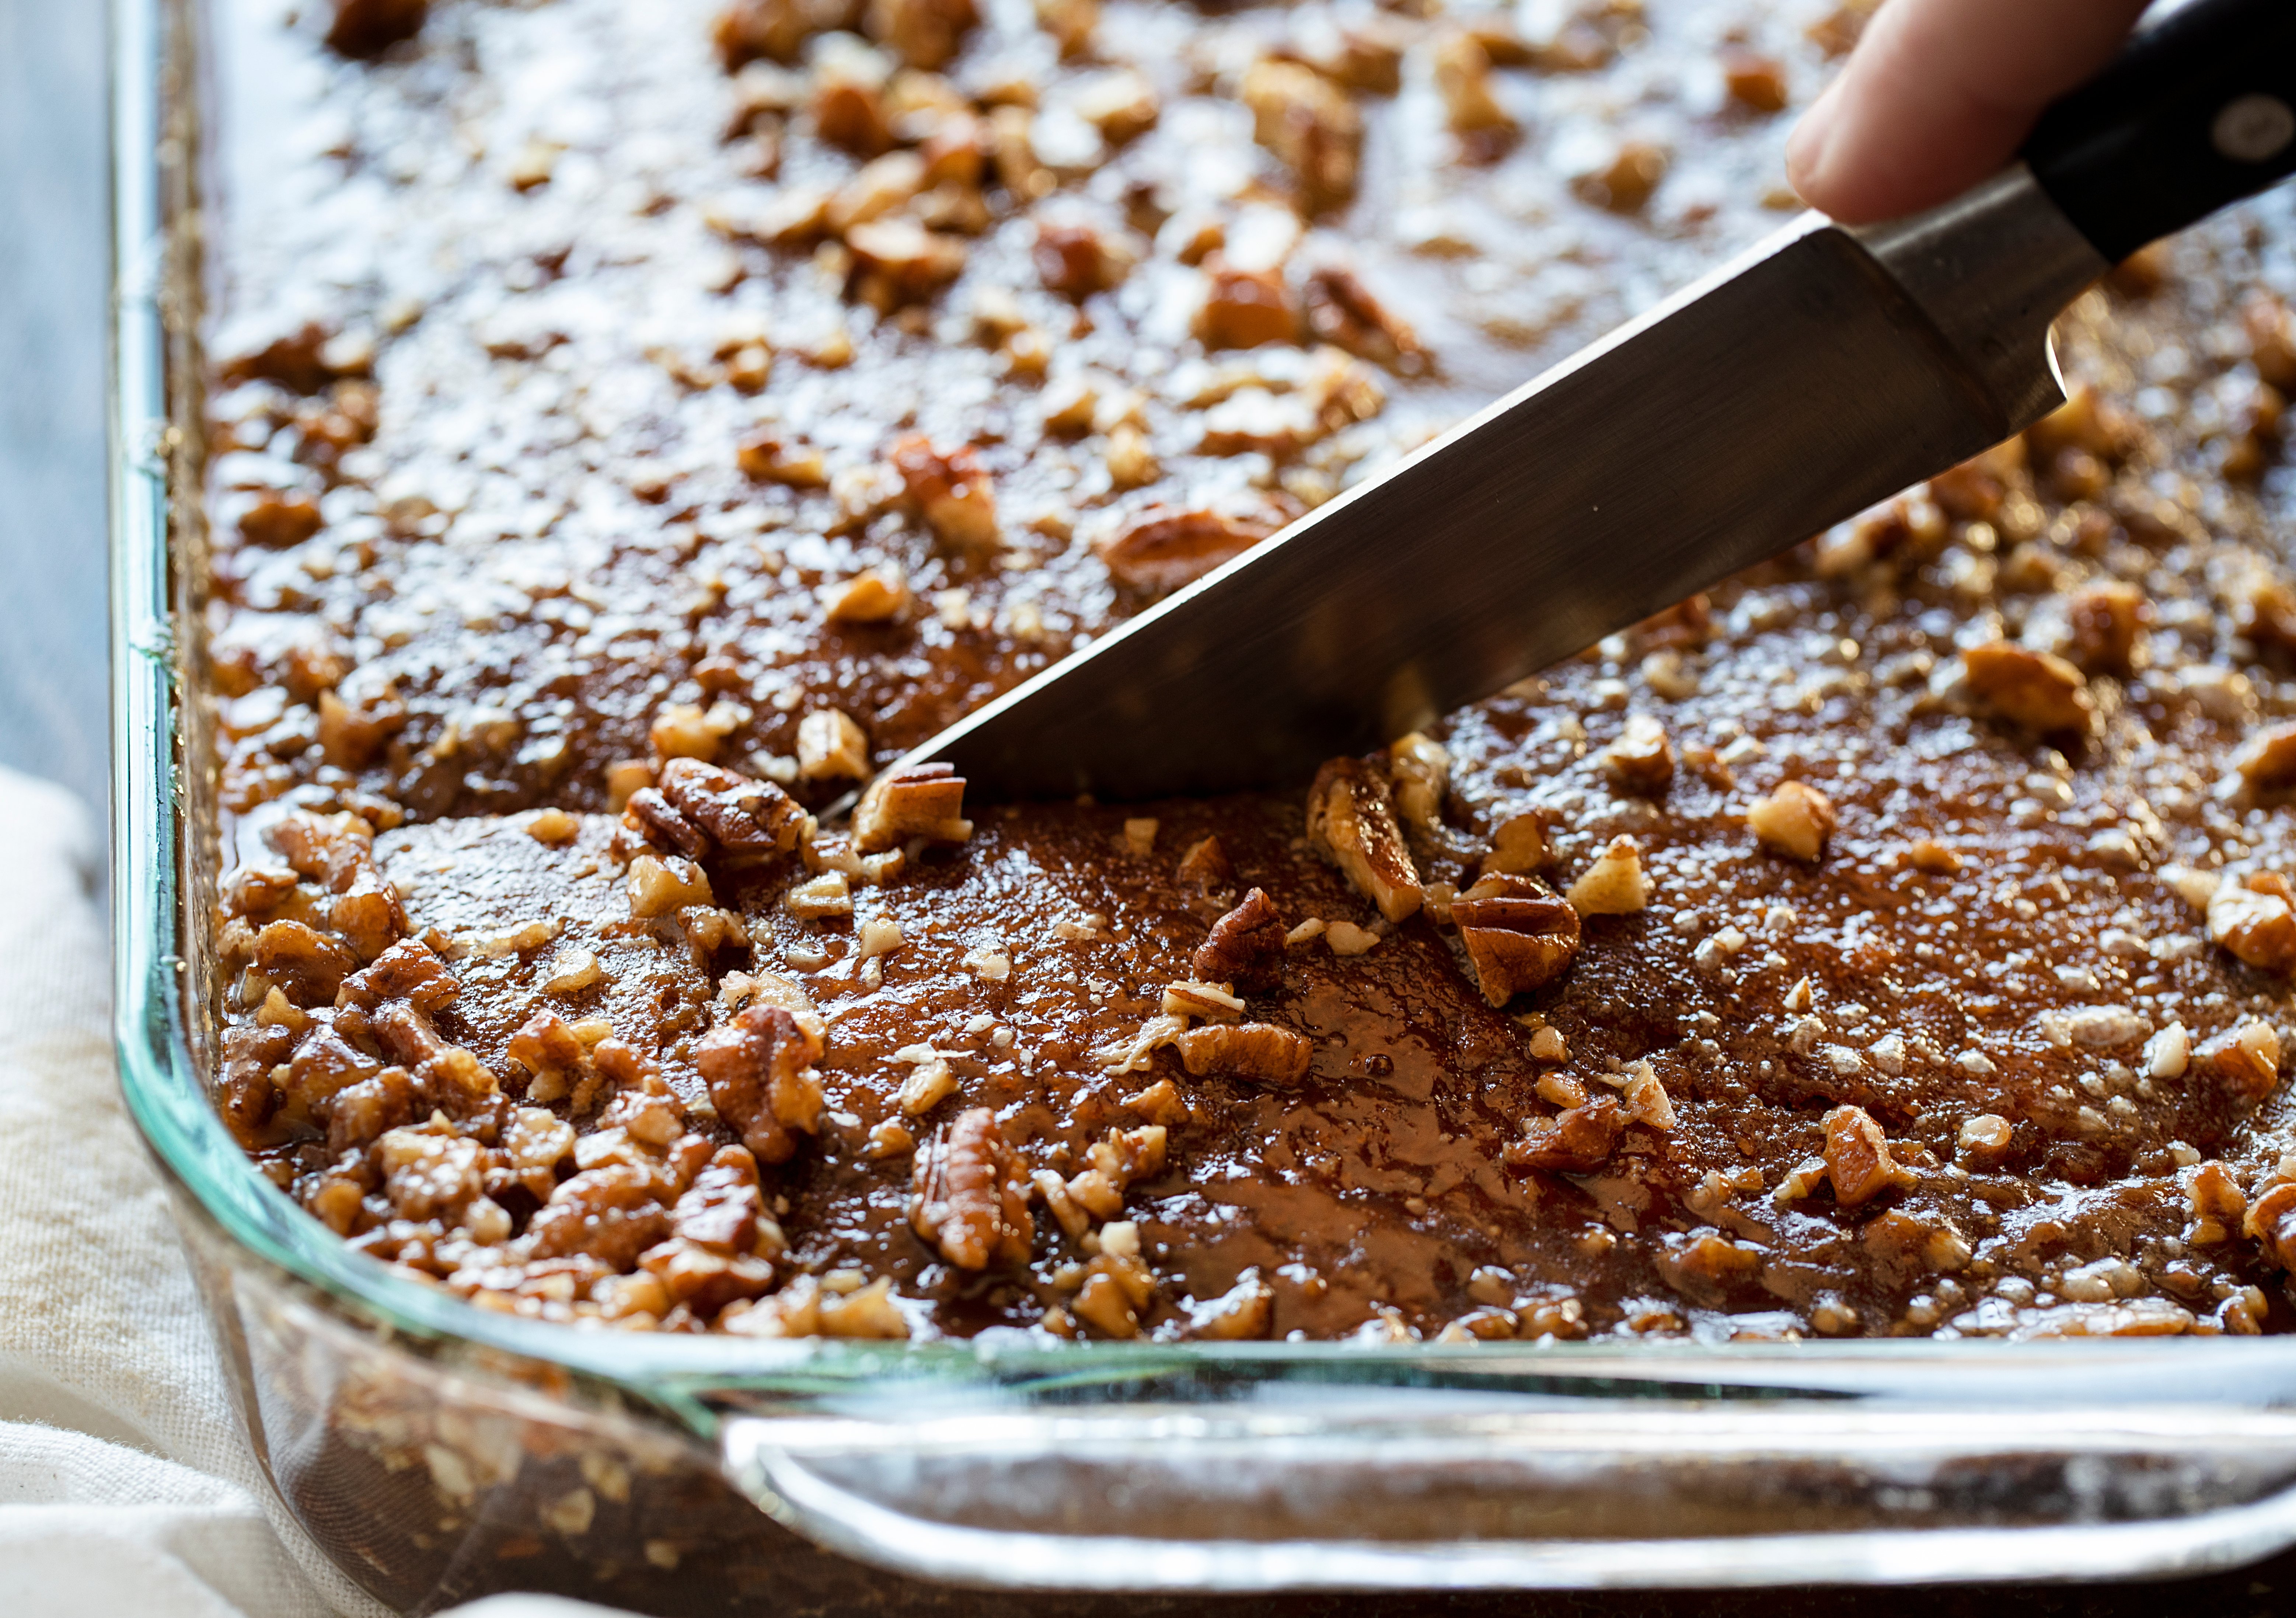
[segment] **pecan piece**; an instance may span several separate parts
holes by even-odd
[[[1660,722],[1648,715],[1629,716],[1620,737],[1599,754],[1599,762],[1605,774],[1622,790],[1640,795],[1653,795],[1663,790],[1675,774],[1676,761],[1672,745]]]
[[[217,1090],[217,1105],[232,1132],[245,1150],[264,1145],[265,1128],[277,1110],[282,1095],[271,1078],[274,1068],[288,1062],[295,1043],[294,1034],[285,1026],[243,1023],[225,1030],[222,1043],[222,1059]]]
[[[891,453],[892,464],[902,479],[907,497],[938,538],[961,546],[981,547],[994,545],[999,533],[993,488],[972,449],[968,445],[943,451],[921,436],[912,436],[897,442]]]
[[[1430,357],[1413,328],[1385,307],[1350,268],[1329,264],[1311,271],[1305,281],[1303,302],[1308,331],[1316,338],[1397,372],[1408,373],[1424,369]]]
[[[2073,662],[2087,672],[2125,674],[2132,666],[2138,637],[2150,617],[2150,609],[2140,588],[2125,581],[2112,580],[2091,584],[2074,594],[2068,605]]]
[[[1886,1191],[1912,1184],[1915,1176],[1894,1161],[1880,1126],[1862,1107],[1844,1105],[1833,1110],[1825,1118],[1823,1155],[1827,1177],[1840,1207],[1853,1208]]]
[[[913,1228],[950,1263],[972,1270],[1027,1263],[1035,1230],[1020,1169],[989,1109],[974,1107],[939,1129],[915,1157],[910,1216]]]
[[[1363,130],[1360,111],[1341,90],[1311,69],[1292,62],[1263,59],[1248,70],[1242,83],[1242,99],[1254,114],[1254,137],[1292,172],[1305,211],[1310,215],[1346,203],[1356,193]]]
[[[307,1008],[332,1003],[343,981],[359,966],[356,955],[343,944],[298,921],[283,920],[269,923],[255,934],[253,963],[258,973],[275,981],[296,1005]]]
[[[660,790],[650,786],[633,793],[625,806],[625,818],[651,842],[660,847],[697,860],[709,851],[709,840],[706,834],[678,810]]]
[[[974,0],[871,0],[863,22],[867,36],[892,48],[910,68],[929,71],[942,68],[957,53],[964,35],[980,21]]]
[[[2202,1045],[2194,1054],[2205,1071],[2218,1081],[2243,1110],[2252,1109],[2276,1088],[2281,1049],[2277,1035],[2268,1024],[2252,1017]]]
[[[1193,1076],[1216,1075],[1247,1080],[1283,1088],[1294,1087],[1307,1076],[1313,1052],[1312,1042],[1298,1033],[1270,1024],[1256,1023],[1206,1026],[1181,1034],[1177,1041],[1185,1067]]]
[[[1838,826],[1838,817],[1833,803],[1824,793],[1800,781],[1784,781],[1769,795],[1757,801],[1748,810],[1748,824],[1762,848],[1801,861],[1816,861],[1822,854],[1826,839]]]
[[[965,780],[946,761],[935,761],[890,770],[872,784],[855,809],[852,825],[854,847],[862,853],[883,852],[913,837],[960,843],[970,837],[973,824],[962,817]]]
[[[791,1131],[814,1132],[823,1102],[818,1077],[807,1066],[810,1043],[804,1031],[786,1009],[753,1002],[699,1041],[693,1057],[720,1116],[740,1132],[743,1142],[761,1162],[781,1162],[794,1154],[796,1144]]]
[[[895,215],[854,226],[844,238],[854,259],[857,297],[883,312],[929,300],[964,271],[968,253],[963,241],[928,230],[918,220]]]
[[[628,1163],[611,1162],[578,1173],[559,1185],[529,1226],[528,1236],[534,1259],[549,1259],[587,1253],[618,1272],[633,1269],[639,1255],[669,1233],[669,1213],[656,1198],[654,1172]]]
[[[2248,1208],[2241,1225],[2244,1234],[2258,1242],[2266,1258],[2285,1269],[2296,1269],[2296,1181],[2281,1181],[2267,1187]]]
[[[680,758],[668,760],[661,768],[660,794],[682,818],[707,834],[726,853],[736,855],[777,855],[791,848],[803,826],[805,811],[779,787],[695,759]],[[633,794],[633,805],[646,793]]]
[[[735,71],[752,61],[765,59],[785,63],[796,62],[807,40],[817,32],[850,26],[858,9],[852,0],[734,0],[718,13],[712,25],[712,40],[727,71]]]
[[[287,549],[314,536],[324,524],[318,505],[308,497],[268,490],[242,513],[237,524],[241,537],[249,543],[268,549]]]
[[[324,39],[329,47],[341,55],[356,59],[374,56],[396,43],[415,37],[426,19],[428,0],[336,0]]]
[[[1186,850],[1177,868],[1177,879],[1208,890],[1224,887],[1234,881],[1235,875],[1233,866],[1217,835],[1213,834],[1200,840]]]
[[[1300,320],[1279,270],[1238,268],[1216,253],[1205,260],[1203,267],[1208,279],[1206,297],[1194,322],[1195,333],[1209,349],[1249,349],[1266,343],[1295,341]]]
[[[1206,507],[1187,509],[1156,505],[1146,507],[1121,526],[1094,540],[1093,547],[1119,585],[1159,595],[1181,587],[1235,557],[1274,532],[1278,524],[1254,515]]]
[[[427,1015],[454,1002],[461,994],[461,986],[429,946],[417,938],[398,943],[342,983],[343,998],[351,1004],[371,1010],[391,999],[406,999]]]
[[[1308,796],[1307,816],[1308,837],[1346,876],[1355,890],[1372,900],[1388,922],[1399,922],[1419,910],[1423,896],[1420,880],[1396,820],[1386,778],[1355,759],[1344,758],[1329,761],[1320,769]]]
[[[1203,980],[1232,983],[1240,993],[1266,993],[1280,987],[1287,928],[1276,905],[1262,889],[1251,888],[1240,903],[1214,923],[1205,941],[1193,955],[1192,968]]]
[[[1519,1173],[1537,1169],[1562,1173],[1590,1173],[1607,1161],[1628,1121],[1615,1099],[1604,1095],[1529,1125],[1524,1138],[1508,1145],[1503,1154],[1506,1168]]]
[[[2231,765],[2249,792],[2259,796],[2282,793],[2296,788],[2296,725],[2282,725],[2251,733],[2232,757]]]
[[[2086,735],[2094,724],[2096,711],[2080,670],[2064,659],[2002,640],[1964,651],[1962,662],[1971,698],[1980,711],[2040,735],[2066,734]]]
[[[1418,732],[1414,732],[1391,743],[1387,752],[1395,802],[1404,820],[1431,833],[1439,829],[1443,806],[1448,791],[1451,759],[1446,747]]]
[[[1496,874],[1486,876],[1452,902],[1451,915],[1472,963],[1480,987],[1491,1006],[1503,1006],[1514,995],[1541,988],[1561,975],[1577,953],[1582,934],[1578,914],[1569,902],[1533,877]]]
[[[1031,259],[1046,289],[1079,304],[1093,293],[1108,291],[1120,283],[1130,266],[1130,257],[1091,225],[1039,224]]]
[[[744,1147],[721,1147],[677,1202],[671,1215],[676,1236],[698,1245],[732,1253],[747,1253],[752,1248],[764,1210],[755,1160]]]
[[[2236,882],[2228,878],[2219,882],[2207,906],[2206,916],[2210,936],[2247,965],[2284,975],[2296,969],[2296,895],[2287,880],[2276,873],[2258,872]]]

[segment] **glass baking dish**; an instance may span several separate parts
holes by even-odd
[[[183,701],[201,657],[189,592],[200,545],[196,14],[186,0],[114,0],[112,500],[114,981],[121,1082],[170,1189],[254,1448],[288,1507],[348,1576],[393,1608],[422,1612],[502,1589],[576,1592],[645,1611],[936,1609],[961,1585],[1053,1590],[1064,1614],[1160,1590],[1198,1610],[1212,1592],[1756,1585],[2152,1575],[2231,1566],[2296,1543],[2296,1341],[1416,1345],[862,1344],[586,1332],[476,1309],[353,1252],[256,1173],[209,1104],[216,805],[199,705]]]

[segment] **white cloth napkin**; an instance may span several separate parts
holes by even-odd
[[[186,1268],[168,1203],[137,1138],[117,1087],[109,1028],[106,930],[92,898],[102,854],[85,808],[64,790],[0,768],[0,1554],[10,1618],[133,1612],[140,1618],[302,1618],[384,1613],[328,1563],[288,1515],[263,1478],[228,1407],[222,1367]],[[472,1618],[532,1618],[604,1611],[581,1603],[499,1597],[459,1610]]]

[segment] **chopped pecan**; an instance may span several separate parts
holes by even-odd
[[[250,505],[238,520],[239,535],[249,543],[266,548],[285,549],[308,540],[320,530],[323,521],[317,503],[307,496],[268,491]]]
[[[752,1248],[764,1210],[755,1160],[746,1147],[721,1146],[675,1205],[672,1217],[676,1236],[695,1244],[730,1253],[747,1253]]]
[[[1363,119],[1354,103],[1341,89],[1308,68],[1287,62],[1263,59],[1248,70],[1242,83],[1242,99],[1253,113],[1255,138],[1292,172],[1305,211],[1312,214],[1345,204],[1357,189]]]
[[[2269,1024],[2253,1017],[2205,1042],[2194,1054],[2207,1072],[2217,1080],[2243,1110],[2253,1108],[2269,1096],[2277,1086],[2280,1039]]]
[[[371,1010],[390,999],[404,999],[430,1014],[454,1002],[461,994],[461,986],[427,944],[418,939],[408,939],[382,953],[368,966],[347,979],[340,986],[347,1002]]]
[[[2144,595],[2135,585],[2113,579],[2090,585],[2075,593],[2068,604],[2072,660],[2082,669],[2095,673],[2127,673],[2131,667],[2138,637],[2150,614]]]
[[[2264,382],[2284,393],[2296,391],[2296,317],[2284,301],[2268,292],[2259,291],[2251,297],[2243,310],[2243,324],[2253,365]]]
[[[1242,993],[1266,993],[1280,987],[1287,928],[1276,905],[1262,889],[1251,888],[1241,902],[1214,923],[1204,944],[1195,951],[1192,963],[1193,970],[1204,980],[1230,982]]]
[[[1491,1006],[1502,1006],[1516,994],[1536,990],[1554,981],[1568,967],[1580,943],[1581,925],[1578,914],[1569,902],[1533,877],[1505,875],[1487,875],[1453,901],[1450,914],[1475,969],[1479,985]]]
[[[1837,812],[1826,794],[1803,782],[1790,780],[1782,782],[1771,793],[1755,801],[1748,812],[1748,824],[1761,847],[1801,861],[1816,861],[1822,854],[1826,840],[1838,826]]]
[[[1425,367],[1430,357],[1413,328],[1386,308],[1351,269],[1337,265],[1326,265],[1311,271],[1306,278],[1303,300],[1308,329],[1315,338],[1398,372],[1414,373]]]
[[[782,854],[793,846],[807,819],[803,809],[776,786],[698,760],[679,757],[665,763],[660,773],[660,796],[685,822],[705,833],[726,853],[739,856]],[[645,793],[634,794],[633,804]]]
[[[1348,878],[1351,886],[1372,901],[1389,922],[1400,922],[1418,910],[1424,898],[1421,882],[1395,818],[1390,790],[1384,777],[1353,758],[1329,760],[1318,773],[1308,799],[1307,830],[1308,838]]]
[[[1179,880],[1210,891],[1224,887],[1234,881],[1235,874],[1233,866],[1217,835],[1212,834],[1200,840],[1186,850],[1177,866],[1176,874]]]
[[[428,0],[335,0],[324,40],[329,47],[343,56],[357,59],[373,56],[395,44],[414,37],[420,30],[427,15]]]
[[[1785,64],[1776,57],[1734,46],[1726,48],[1719,55],[1726,90],[1733,102],[1748,111],[1769,115],[1783,111],[1789,103],[1789,88]]]
[[[1961,661],[1971,697],[1978,710],[2040,735],[2086,735],[2094,724],[2096,711],[2079,669],[2062,658],[2005,641],[1997,641],[1965,651]]]
[[[810,781],[843,779],[862,780],[869,775],[871,752],[867,736],[858,723],[839,710],[821,710],[807,714],[800,721],[796,740],[800,779]]]
[[[1522,1139],[1509,1144],[1502,1155],[1506,1168],[1519,1173],[1536,1169],[1562,1173],[1590,1173],[1608,1159],[1628,1121],[1616,1101],[1606,1095],[1529,1124]]]
[[[216,1099],[226,1122],[243,1148],[251,1149],[265,1143],[265,1129],[277,1110],[282,1096],[272,1077],[273,1068],[287,1063],[296,1043],[292,1031],[284,1026],[241,1023],[225,1030]]]
[[[901,477],[908,498],[938,538],[963,547],[984,547],[995,544],[999,534],[993,486],[969,445],[942,451],[921,435],[898,440],[891,451],[891,464]]]
[[[644,1252],[639,1261],[644,1269],[660,1282],[670,1302],[702,1317],[712,1316],[733,1302],[760,1298],[771,1288],[775,1270],[768,1260],[746,1253],[726,1253],[676,1236]]]
[[[1248,1080],[1284,1088],[1295,1086],[1307,1076],[1313,1052],[1312,1042],[1297,1033],[1269,1023],[1213,1024],[1180,1034],[1176,1041],[1187,1072],[1195,1076],[1217,1075]]]
[[[693,1057],[720,1116],[741,1133],[743,1142],[761,1162],[781,1162],[793,1154],[796,1144],[791,1131],[814,1132],[823,1102],[818,1076],[807,1065],[811,1044],[805,1031],[789,1012],[778,1006],[752,1002],[695,1044]]]
[[[864,854],[889,850],[911,837],[962,843],[971,836],[972,823],[963,817],[964,780],[947,762],[935,761],[890,770],[873,782],[854,810],[853,845]]]
[[[1391,743],[1387,752],[1395,802],[1405,821],[1430,832],[1439,829],[1449,783],[1450,756],[1446,747],[1420,733],[1414,732]]]
[[[713,895],[707,875],[689,859],[674,855],[659,858],[650,854],[638,854],[630,860],[627,871],[627,897],[633,918],[649,920],[668,916],[689,907],[712,905]]]
[[[1218,253],[1205,259],[1206,296],[1194,322],[1195,333],[1210,349],[1250,349],[1265,343],[1294,341],[1298,335],[1299,316],[1278,269],[1247,269],[1232,266]]]
[[[1637,914],[1647,907],[1651,886],[1641,861],[1638,845],[1628,835],[1614,836],[1596,860],[1572,884],[1565,897],[1580,916]]]
[[[277,982],[294,1004],[306,1008],[331,1004],[345,979],[359,966],[357,957],[348,947],[299,922],[281,919],[267,924],[255,934],[253,960],[256,970]]]
[[[1620,736],[1599,754],[1600,767],[1620,788],[1644,796],[1660,793],[1675,773],[1675,753],[1662,724],[1648,715],[1632,715],[1627,719]]]
[[[852,252],[856,272],[855,296],[883,313],[929,300],[964,271],[968,252],[962,240],[928,230],[921,222],[903,216],[893,216],[854,226],[846,235],[846,244]]]
[[[629,1163],[611,1162],[578,1172],[558,1186],[528,1227],[532,1258],[547,1259],[587,1253],[618,1272],[633,1269],[639,1255],[669,1235],[670,1215],[656,1197],[656,1177],[652,1171]]]
[[[2205,908],[2210,935],[2242,962],[2259,969],[2285,975],[2296,970],[2296,894],[2286,879],[2275,873],[2256,871],[2237,881],[2227,878],[2218,882]]]
[[[1879,1124],[1859,1106],[1844,1105],[1834,1108],[1825,1118],[1823,1159],[1838,1205],[1851,1209],[1886,1191],[1913,1183],[1913,1174],[1895,1162]]]
[[[2276,795],[2296,789],[2296,723],[2266,728],[2251,734],[2235,752],[2230,763],[2248,792],[2259,796]]]
[[[1189,1309],[1188,1336],[1206,1341],[1247,1341],[1267,1337],[1274,1321],[1275,1294],[1255,1268],[1244,1269],[1229,1291]]]
[[[361,874],[373,869],[373,831],[365,820],[348,813],[324,817],[299,809],[282,817],[267,833],[268,840],[299,875],[336,893],[348,891]]]
[[[740,471],[752,479],[800,488],[822,488],[829,481],[825,458],[818,449],[799,444],[775,430],[767,429],[745,437],[737,447],[736,458]]]
[[[1491,850],[1484,856],[1478,868],[1479,879],[1498,875],[1529,875],[1544,868],[1550,858],[1544,817],[1535,811],[1516,815],[1501,823],[1493,833]]]
[[[1516,131],[1516,120],[1497,100],[1491,80],[1491,61],[1485,45],[1467,29],[1450,30],[1436,43],[1433,62],[1434,79],[1451,130],[1467,139],[1478,156],[1486,155]]]
[[[1109,291],[1119,283],[1131,265],[1130,255],[1097,228],[1088,224],[1039,224],[1031,259],[1046,289],[1078,303],[1095,292]]]
[[[709,852],[709,840],[705,833],[685,817],[656,788],[647,787],[632,793],[625,807],[625,817],[653,844],[697,860]]]
[[[1120,526],[1094,540],[1093,547],[1119,585],[1156,595],[1177,589],[1244,552],[1275,530],[1278,524],[1256,515],[1210,508],[1182,509],[1157,504],[1144,509]]]
[[[895,144],[884,102],[882,72],[866,53],[840,51],[819,58],[814,69],[811,111],[820,138],[866,160],[882,154]]]
[[[714,19],[711,37],[727,72],[736,71],[750,62],[762,59],[786,63],[797,62],[808,39],[816,33],[851,26],[859,9],[854,0],[732,0]]]
[[[870,0],[863,24],[869,37],[892,48],[909,67],[930,71],[941,68],[955,55],[965,34],[980,21],[974,0]]]
[[[405,1068],[394,1065],[373,1071],[368,1076],[346,1084],[327,1099],[321,1109],[326,1120],[328,1152],[338,1158],[378,1140],[386,1133],[412,1122],[417,1100],[413,1079]]]
[[[974,1108],[939,1129],[914,1158],[910,1217],[914,1229],[951,1264],[975,1270],[1026,1264],[1035,1232],[1021,1171],[988,1108]]]
[[[1615,212],[1632,213],[1644,208],[1669,169],[1669,159],[1665,149],[1648,141],[1628,140],[1620,143],[1605,164],[1573,177],[1573,189],[1581,199]]]

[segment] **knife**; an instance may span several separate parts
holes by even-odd
[[[1365,752],[1535,672],[2024,429],[2064,399],[2048,327],[2067,304],[2132,251],[2296,172],[2296,0],[2197,0],[2148,25],[2100,76],[2050,108],[2012,168],[1935,210],[1875,227],[1847,229],[1813,213],[1549,371],[1378,477],[1368,480],[937,735],[894,767],[945,760],[982,799],[1197,795],[1302,781],[1326,758]]]

